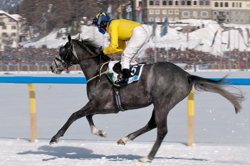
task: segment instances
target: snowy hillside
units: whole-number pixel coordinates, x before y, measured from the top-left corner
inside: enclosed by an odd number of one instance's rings
[[[161,25],[158,25],[156,29],[156,43],[157,47],[171,48],[169,47],[181,48],[183,51],[188,45],[190,49],[202,50],[205,52],[211,52],[216,55],[220,55],[221,51],[221,29],[219,30],[213,47],[211,45],[215,32],[221,27],[217,23],[211,20],[198,20],[190,19],[188,20],[180,20],[177,22],[182,22],[189,23],[190,26],[200,26],[202,22],[205,26],[205,27],[189,33],[189,43],[187,43],[187,38],[186,33],[179,32],[174,28],[168,28],[168,34],[162,37],[160,35]],[[109,44],[109,35],[107,34],[103,35],[99,33],[97,28],[92,26],[82,26],[82,31],[81,36],[83,39],[87,39],[94,40],[98,44],[107,47]],[[233,26],[236,28],[241,28],[243,32],[244,40],[238,36],[238,31],[234,30],[230,31],[231,40],[230,41],[230,49],[237,48],[239,46],[241,51],[245,51],[246,47],[244,43],[247,41],[247,33],[245,28],[250,28],[250,25],[230,24],[226,24],[223,26],[229,27]],[[26,47],[32,45],[36,47],[40,47],[46,43],[49,48],[55,48],[66,43],[68,39],[56,39],[57,30],[53,32],[51,33],[45,38],[43,38],[36,42],[27,43],[21,43]],[[222,43],[228,43],[228,32],[224,32],[222,35]],[[148,47],[155,47],[154,40],[155,39],[151,39],[147,46]],[[222,51],[228,50],[227,45],[223,45]],[[152,32],[152,26],[148,25],[149,28]],[[237,43],[239,38],[240,44]],[[180,27],[184,25],[180,24]]]

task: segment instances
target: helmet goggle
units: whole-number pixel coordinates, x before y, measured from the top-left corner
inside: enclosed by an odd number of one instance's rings
[[[93,20],[93,24],[96,26],[98,26],[99,30],[100,33],[105,34],[104,28],[105,30],[105,28],[101,26],[102,24],[102,18],[104,14],[105,16],[105,13],[99,13]]]

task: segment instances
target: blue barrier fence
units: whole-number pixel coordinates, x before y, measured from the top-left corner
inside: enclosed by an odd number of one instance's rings
[[[45,84],[86,84],[87,82],[85,77],[42,77],[24,76],[1,76],[0,79],[0,83],[8,83],[27,84],[36,83]],[[232,85],[250,85],[250,78],[227,78],[226,80]],[[215,80],[220,80],[217,78],[209,78]]]
[[[42,77],[24,76],[3,76],[1,77],[0,78],[0,83],[10,83],[27,84],[35,83],[48,84],[86,84],[87,82],[86,78],[84,77]]]

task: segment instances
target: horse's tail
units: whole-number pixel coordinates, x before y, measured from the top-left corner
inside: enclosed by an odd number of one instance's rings
[[[231,102],[233,105],[235,109],[235,112],[238,113],[242,108],[241,103],[244,99],[244,97],[240,89],[238,89],[239,93],[232,93],[226,90],[225,87],[227,86],[229,82],[225,80],[226,76],[221,79],[217,81],[200,77],[192,75],[190,75],[189,74],[188,79],[194,86],[194,87],[196,90],[205,91],[217,93],[221,95]]]

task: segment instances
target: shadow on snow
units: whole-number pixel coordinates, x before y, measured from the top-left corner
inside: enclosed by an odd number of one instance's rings
[[[80,147],[76,147],[62,146],[58,147],[46,146],[42,146],[38,148],[38,151],[26,151],[18,153],[16,154],[21,155],[27,155],[31,154],[36,155],[46,155],[53,156],[53,158],[45,159],[42,160],[45,161],[54,160],[58,158],[78,159],[83,159],[81,160],[88,159],[98,159],[103,158],[103,157],[112,161],[129,160],[136,160],[141,158],[142,156],[127,154],[108,155],[100,154],[94,154],[92,150]],[[157,157],[154,159],[164,159],[181,160],[185,160],[204,161],[209,161],[205,159],[189,158],[167,157]]]

